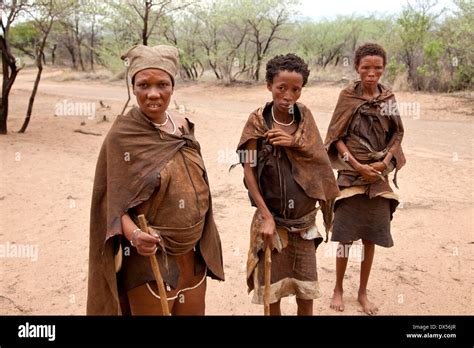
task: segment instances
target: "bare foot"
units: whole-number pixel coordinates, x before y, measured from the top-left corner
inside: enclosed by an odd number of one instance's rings
[[[362,307],[364,312],[369,315],[373,315],[377,314],[378,310],[377,306],[368,300],[367,293],[359,293],[358,298],[358,300]]]
[[[332,299],[329,307],[337,311],[344,311],[343,294],[343,290],[341,289],[334,289],[334,291]]]

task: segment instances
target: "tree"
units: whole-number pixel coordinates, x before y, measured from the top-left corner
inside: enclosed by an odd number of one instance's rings
[[[444,62],[449,74],[448,90],[472,89],[474,82],[474,29],[472,25],[474,22],[474,2],[466,0],[455,0],[456,8],[454,12],[454,16],[451,16],[445,20],[439,29],[439,39],[445,50]]]
[[[27,11],[33,19],[38,30],[41,33],[39,41],[35,48],[35,62],[38,69],[33,88],[28,105],[27,113],[24,121],[19,133],[25,133],[26,130],[29,124],[33,109],[34,102],[43,69],[44,51],[48,37],[54,22],[65,9],[66,8],[65,3],[53,0],[41,0],[32,5]]]
[[[225,53],[220,64],[224,77],[229,82],[234,82],[237,76],[246,71],[246,58],[245,49],[249,47],[245,44],[248,43],[250,31],[250,26],[248,22],[239,15],[239,11],[231,3],[225,10],[224,18],[226,19],[226,25],[222,28],[220,36],[221,36],[225,49]],[[240,60],[244,66],[241,66]]]
[[[181,67],[184,72],[184,76],[180,75],[184,78],[195,80],[201,77],[204,71],[204,67],[201,61],[203,56],[202,50],[198,41],[194,39],[198,37],[201,29],[201,25],[194,15],[187,13],[176,18],[169,16],[165,17],[165,22],[163,30],[163,34],[167,41],[177,47],[180,52],[180,57]]]
[[[254,44],[255,56],[255,69],[253,73],[253,77],[255,81],[259,81],[260,73],[262,62],[267,56],[272,48],[272,44],[277,40],[282,38],[277,36],[285,24],[289,23],[289,16],[292,9],[297,3],[296,1],[267,0],[256,2],[249,0],[241,0],[238,2],[244,9],[244,18],[247,18],[247,22],[250,27],[250,41]]]
[[[240,0],[233,2],[216,0],[194,7],[192,13],[199,20],[200,31],[197,37],[204,52],[206,62],[218,80],[224,79],[229,82],[235,81],[238,76],[247,72],[250,78],[258,81],[260,77],[260,71],[262,63],[267,57],[277,41],[286,40],[282,30],[285,24],[289,23],[289,14],[296,1],[267,0],[256,2],[248,0]]]
[[[15,24],[10,30],[10,46],[16,50],[31,58],[35,59],[34,49],[39,35],[33,22],[34,21],[26,21]]]
[[[76,41],[74,37],[74,34],[69,24],[63,20],[54,21],[50,36],[51,40],[61,47],[64,47],[69,56],[71,62],[71,66],[74,70],[78,70],[77,58]]]
[[[175,11],[180,10],[188,6],[191,3],[166,0],[157,1],[149,0],[128,0],[128,3],[139,18],[142,45],[148,45],[149,38],[157,27],[158,21],[165,16]]]
[[[128,47],[139,44],[152,45],[160,43],[165,43],[163,39],[163,35],[156,35],[164,33],[162,28],[167,17],[186,8],[192,2],[184,0],[165,0],[161,1],[141,0],[106,0],[101,11],[103,12],[102,29],[104,33],[100,47],[94,49],[98,56],[101,63],[111,70],[116,73],[123,70],[123,63],[120,57]]]
[[[9,41],[9,34],[11,25],[24,8],[25,3],[21,1],[12,0],[10,4],[5,4],[3,0],[0,0],[0,45],[2,60],[2,72],[3,76],[1,97],[0,102],[0,134],[7,134],[7,123],[9,108],[9,95],[17,75],[20,68],[17,60],[12,53]]]
[[[399,24],[399,35],[402,42],[402,59],[407,67],[409,83],[417,90],[423,90],[423,76],[418,68],[423,65],[423,55],[424,47],[430,36],[430,32],[439,14],[432,14],[430,12],[436,4],[436,1],[430,0],[416,0],[414,4],[409,2],[396,22]]]
[[[219,29],[225,23],[222,14],[222,2],[213,1],[206,6],[204,3],[200,10],[196,8],[195,15],[198,20],[199,20],[201,29],[198,39],[205,53],[208,65],[212,70],[218,80],[222,79],[223,75],[219,68],[219,63],[221,48],[220,40],[218,35]]]
[[[82,1],[67,0],[64,4],[66,5],[64,13],[58,18],[58,22],[61,24],[62,30],[60,34],[59,32],[60,37],[59,41],[63,43],[70,55],[74,69],[77,69],[76,58],[79,63],[81,70],[85,72],[85,67],[81,48],[85,36],[84,29],[82,24],[85,16],[84,13],[84,5]]]
[[[84,8],[83,13],[84,17],[83,20],[88,24],[88,28],[90,28],[88,50],[89,48],[89,61],[91,70],[94,70],[94,59],[97,55],[96,49],[96,45],[99,33],[101,28],[99,20],[103,20],[106,10],[104,5],[101,1],[95,0],[83,0],[83,4]]]
[[[241,2],[231,3],[224,1],[214,1],[209,6],[201,8],[201,10],[194,12],[200,23],[201,29],[198,37],[200,43],[204,49],[208,64],[213,71],[217,79],[224,79],[228,82],[233,82],[238,74],[243,72],[240,66],[240,59],[242,55],[242,50],[249,38],[249,25],[246,20]]]
[[[329,64],[334,61],[337,57],[341,56],[345,50],[352,52],[348,45],[350,34],[342,24],[343,19],[339,18],[333,21],[324,20],[317,23],[311,22],[307,22],[299,24],[299,34],[295,34],[297,43],[303,57],[312,63],[320,66],[324,69]]]

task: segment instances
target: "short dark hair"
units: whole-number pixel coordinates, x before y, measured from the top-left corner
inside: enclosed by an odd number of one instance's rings
[[[378,44],[374,43],[365,43],[357,48],[355,52],[354,65],[356,69],[359,65],[362,58],[366,56],[378,56],[382,58],[383,60],[383,65],[385,66],[387,62],[386,52],[382,46]]]
[[[307,83],[310,72],[307,65],[301,58],[294,54],[290,53],[285,55],[278,55],[273,58],[267,62],[266,69],[266,83],[272,83],[275,76],[281,71],[297,72],[301,74],[303,78],[303,87]]]

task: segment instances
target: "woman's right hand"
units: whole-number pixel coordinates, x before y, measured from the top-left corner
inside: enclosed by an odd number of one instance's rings
[[[276,232],[276,225],[272,215],[268,217],[264,217],[263,220],[263,225],[261,231],[262,238],[264,242],[264,250],[269,244],[271,247],[273,237]]]
[[[369,165],[365,164],[361,164],[357,169],[357,170],[360,174],[362,178],[362,180],[366,181],[369,183],[373,183],[380,179],[381,172],[378,171]]]
[[[134,233],[132,237],[132,241],[138,253],[143,256],[151,256],[155,254],[158,248],[157,243],[161,242],[161,238],[154,229],[149,227],[149,234],[144,232],[138,232]]]

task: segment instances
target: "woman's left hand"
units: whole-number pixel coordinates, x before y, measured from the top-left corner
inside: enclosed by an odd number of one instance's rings
[[[268,131],[263,135],[267,138],[267,139],[271,145],[275,146],[294,147],[295,145],[295,140],[294,136],[291,135],[280,129],[272,129]]]
[[[384,163],[382,162],[376,162],[369,164],[370,166],[381,173],[386,169],[386,167]]]

